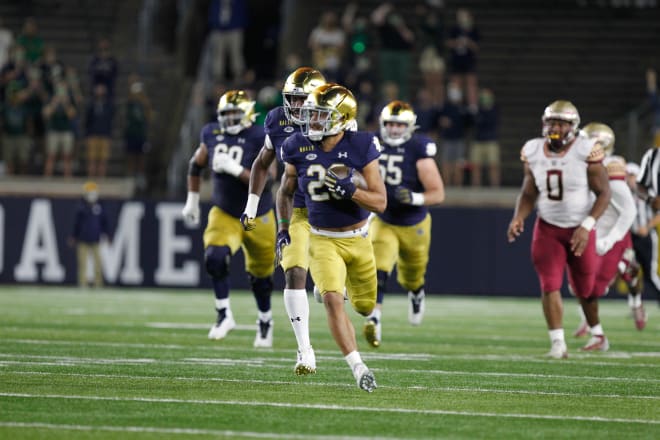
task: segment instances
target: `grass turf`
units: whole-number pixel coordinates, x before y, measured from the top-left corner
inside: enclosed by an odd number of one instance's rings
[[[253,297],[246,292],[232,293],[231,303],[238,326],[224,341],[208,341],[205,336],[214,318],[211,291],[82,290],[38,286],[0,289],[0,438],[25,439],[105,439],[272,438],[325,439],[500,438],[513,439],[552,438],[645,439],[660,438],[660,344],[655,303],[649,303],[650,321],[644,332],[636,331],[624,301],[602,301],[601,318],[612,347],[608,353],[579,353],[583,341],[569,336],[578,321],[575,300],[566,298],[565,322],[570,359],[554,361],[543,356],[550,347],[538,299],[522,299],[442,296],[427,295],[425,322],[417,328],[408,325],[405,296],[387,296],[383,312],[383,343],[379,349],[369,348],[361,336],[362,318],[350,310],[363,357],[376,376],[379,388],[372,394],[359,390],[327,327],[323,306],[310,299],[311,336],[317,355],[318,373],[300,378],[293,374],[296,345],[279,293],[274,294],[275,343],[273,349],[253,349],[256,315]]]

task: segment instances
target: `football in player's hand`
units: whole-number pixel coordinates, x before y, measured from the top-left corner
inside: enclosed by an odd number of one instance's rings
[[[343,164],[334,164],[329,167],[328,170],[331,171],[340,179],[346,178],[349,174],[351,168]],[[351,180],[358,188],[363,189],[367,189],[367,185],[366,180],[362,174],[353,168],[353,172]]]

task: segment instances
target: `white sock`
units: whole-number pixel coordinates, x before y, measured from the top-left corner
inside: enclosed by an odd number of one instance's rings
[[[594,336],[603,336],[604,334],[602,327],[603,326],[599,323],[591,328],[591,335]]]
[[[379,323],[381,320],[381,309],[378,307],[374,307],[373,311],[372,312],[368,317],[369,318],[375,318]]]
[[[345,360],[346,360],[352,371],[356,365],[362,363],[364,363],[363,362],[360,355],[358,351],[354,351],[345,356]]]
[[[578,312],[581,319],[581,322],[586,322],[586,317],[583,310],[581,306],[579,304],[578,308]]]
[[[309,304],[306,289],[284,289],[283,297],[286,311],[288,315],[300,350],[305,349],[311,346],[309,331]]]
[[[215,302],[215,307],[217,310],[221,310],[226,307],[228,314],[229,312],[229,298],[221,299],[217,299],[216,297]]]
[[[270,310],[266,311],[268,312],[264,312],[258,311],[258,319],[263,322],[269,322],[272,318],[272,311]]]
[[[563,328],[559,328],[561,329],[557,329],[549,330],[549,335],[551,342],[555,340],[558,340],[565,341],[564,331]]]
[[[632,295],[631,293],[628,298],[629,302],[629,306],[632,308],[637,308],[641,306],[642,304],[642,295],[640,294]]]

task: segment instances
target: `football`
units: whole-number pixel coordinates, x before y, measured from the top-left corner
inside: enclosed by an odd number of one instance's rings
[[[335,164],[331,166],[330,165],[329,170],[336,174],[338,178],[342,179],[348,176],[350,168],[343,164]],[[365,179],[363,175],[359,171],[354,169],[351,181],[359,188],[363,189],[367,189],[367,184]]]

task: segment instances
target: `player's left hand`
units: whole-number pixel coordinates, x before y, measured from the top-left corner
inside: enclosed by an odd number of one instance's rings
[[[328,170],[324,180],[325,185],[331,193],[336,195],[340,198],[350,200],[355,192],[356,190],[356,186],[352,180],[353,170],[352,168],[345,178],[339,178],[332,170]]]
[[[514,241],[524,230],[524,220],[519,217],[514,217],[511,221],[507,231],[507,238],[510,243]]]
[[[408,205],[412,204],[412,191],[409,189],[403,186],[397,186],[395,189],[395,196],[396,200],[403,204],[407,204]]]
[[[227,153],[221,152],[213,155],[212,166],[213,171],[217,173],[225,173],[237,177],[243,171],[243,167],[230,156]]]
[[[291,239],[288,230],[281,230],[277,232],[276,245],[276,254],[275,267],[279,266],[281,262],[283,253],[283,248],[291,243]]]
[[[581,257],[588,243],[590,236],[590,232],[582,226],[576,228],[571,238],[570,242],[571,250],[575,256]]]

